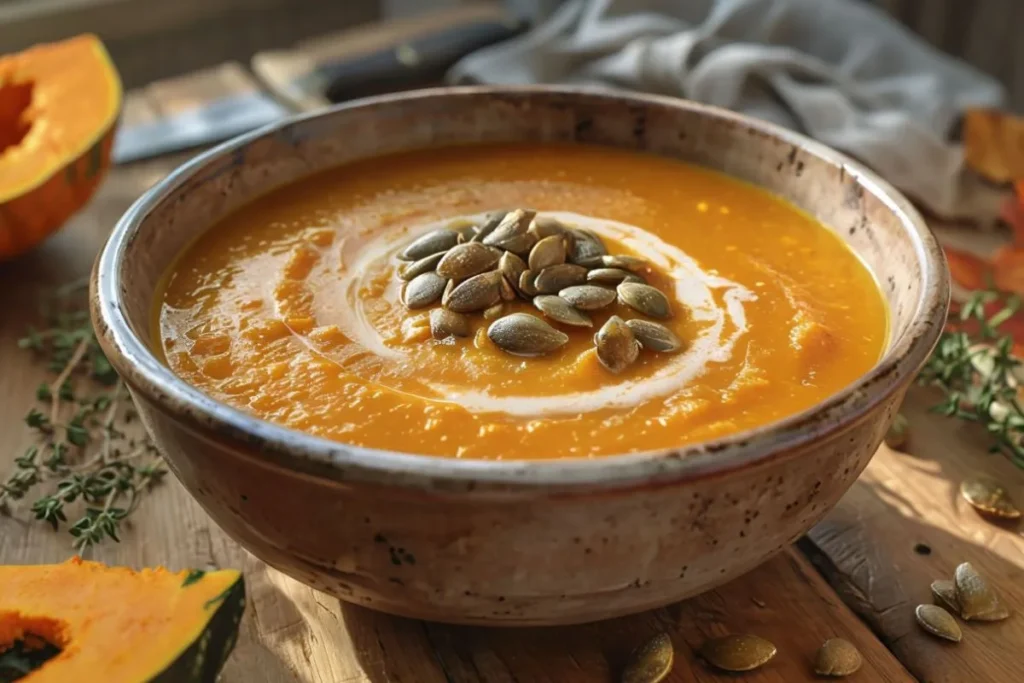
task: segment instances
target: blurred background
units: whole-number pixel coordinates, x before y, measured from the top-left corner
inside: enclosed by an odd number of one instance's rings
[[[128,88],[231,60],[246,62],[259,51],[286,47],[324,33],[393,18],[403,19],[445,8],[474,3],[463,0],[0,0],[0,54],[86,31],[98,33],[110,50]],[[1024,3],[1019,0],[853,0],[877,5],[932,44],[994,76],[1008,89],[1008,105],[1017,112],[1024,111],[1024,42],[1016,38],[1024,21]],[[531,18],[559,4],[559,0],[503,0],[511,13]],[[707,0],[666,0],[665,7],[685,2],[703,3]]]

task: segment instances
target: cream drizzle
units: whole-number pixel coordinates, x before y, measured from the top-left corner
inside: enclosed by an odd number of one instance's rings
[[[486,391],[469,389],[436,382],[426,384],[439,395],[436,400],[457,404],[474,413],[503,413],[518,417],[535,417],[578,414],[603,409],[623,409],[678,392],[699,377],[710,363],[723,363],[731,358],[734,347],[747,330],[744,304],[757,298],[749,289],[733,281],[705,271],[686,253],[643,229],[624,223],[567,212],[543,212],[571,226],[585,228],[605,237],[619,241],[666,272],[675,281],[675,298],[687,307],[693,319],[707,323],[685,351],[666,358],[665,365],[653,374],[637,381],[625,380],[592,391],[543,396],[495,396]],[[400,361],[406,357],[402,351],[388,346],[383,337],[369,322],[359,292],[371,276],[385,268],[401,245],[421,234],[448,225],[451,218],[420,225],[405,232],[385,231],[353,247],[354,253],[345,253],[345,264],[340,277],[346,304],[342,309],[350,314],[339,316],[338,325],[350,340],[383,358]],[[383,294],[384,298],[398,305],[400,286],[391,282]],[[466,217],[479,220],[484,214]],[[723,304],[715,302],[717,293]]]

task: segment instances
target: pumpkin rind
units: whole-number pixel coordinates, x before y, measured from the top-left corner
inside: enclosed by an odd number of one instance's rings
[[[0,566],[0,651],[29,632],[38,634],[61,648],[61,653],[21,679],[19,683],[55,683],[71,680],[102,680],[106,683],[213,683],[234,645],[245,602],[244,583],[240,572],[229,570],[210,572],[171,572],[161,568],[138,571],[74,559],[61,565]]]
[[[122,100],[120,79],[102,43],[94,35],[82,35],[62,42],[37,46],[18,54],[0,57],[0,85],[23,81],[40,81],[36,88],[49,96],[35,98],[25,113],[33,126],[22,141],[0,152],[0,260],[12,258],[38,244],[84,206],[93,195],[110,166],[112,145]],[[64,88],[60,79],[78,77],[81,73],[65,76],[52,74],[55,63],[74,63],[94,78],[83,96],[82,86]],[[81,116],[86,104],[93,109],[85,127],[55,142],[51,139],[57,135],[62,116]]]

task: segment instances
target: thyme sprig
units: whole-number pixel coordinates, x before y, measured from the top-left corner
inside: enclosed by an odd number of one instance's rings
[[[35,392],[36,404],[29,409],[23,420],[34,436],[31,444],[14,461],[14,469],[0,484],[0,511],[10,513],[11,503],[36,495],[29,508],[36,519],[50,524],[55,530],[67,525],[75,550],[80,552],[107,539],[118,541],[121,525],[136,509],[146,493],[166,472],[157,449],[142,431],[140,437],[130,436],[128,425],[138,418],[124,387],[99,346],[84,303],[85,283],[77,282],[61,288],[45,300],[40,316],[48,325],[42,329],[30,328],[18,345],[46,362],[53,379],[40,385]],[[67,522],[73,506],[80,516],[72,523]]]
[[[1001,333],[999,328],[1021,309],[1022,302],[1020,296],[994,291],[974,292],[960,309],[959,317],[963,327],[976,328],[970,332],[963,328],[945,332],[918,379],[920,383],[939,388],[944,394],[944,400],[934,407],[932,411],[951,417],[982,424],[992,437],[991,451],[1002,453],[1024,469],[1024,415],[1021,386],[1024,375],[1020,360],[1013,355],[1014,340],[1011,335]]]

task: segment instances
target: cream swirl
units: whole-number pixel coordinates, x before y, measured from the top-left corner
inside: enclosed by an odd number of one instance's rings
[[[431,382],[426,385],[437,394],[437,399],[457,404],[474,413],[502,413],[519,417],[578,414],[603,409],[624,409],[678,392],[699,377],[710,363],[724,363],[732,357],[734,347],[747,330],[744,303],[756,299],[756,295],[740,284],[704,270],[685,252],[643,229],[624,223],[567,212],[543,212],[571,226],[581,227],[622,244],[644,257],[673,279],[675,298],[686,307],[690,316],[702,324],[700,331],[685,350],[666,358],[663,367],[641,380],[624,379],[595,390],[543,396],[497,396],[487,391]],[[349,315],[342,316],[338,324],[349,339],[382,358],[401,360],[404,356],[402,350],[388,346],[383,336],[370,323],[359,293],[370,274],[377,272],[393,257],[400,243],[450,223],[451,218],[420,225],[404,233],[385,232],[372,237],[345,253],[346,266],[340,275]],[[399,285],[390,283],[384,297],[397,301]],[[481,214],[468,219],[482,219]]]

